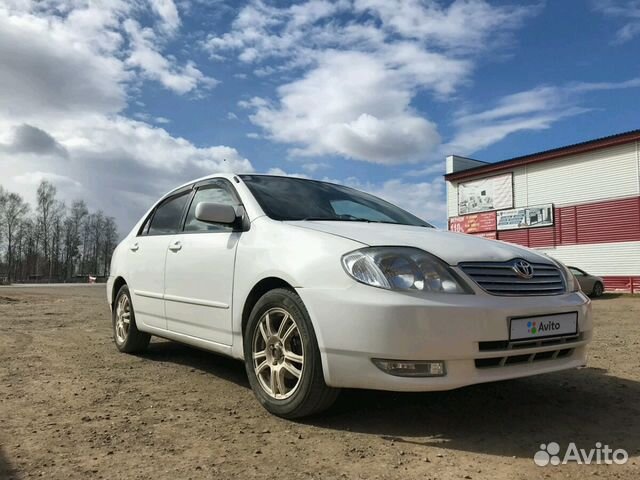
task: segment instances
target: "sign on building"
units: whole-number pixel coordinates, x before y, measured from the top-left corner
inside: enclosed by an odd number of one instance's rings
[[[550,226],[554,224],[553,207],[551,204],[537,206],[525,207],[499,211],[497,212],[497,230],[509,230],[535,227]]]
[[[484,213],[474,214],[465,216],[453,217],[449,219],[449,230],[460,233],[464,233],[495,232],[496,228],[496,212],[486,212]]]
[[[503,174],[458,184],[458,211],[459,215],[465,215],[471,213],[511,208],[513,207],[513,196],[512,173]]]

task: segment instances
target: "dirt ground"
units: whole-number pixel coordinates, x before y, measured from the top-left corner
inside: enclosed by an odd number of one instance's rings
[[[0,289],[0,478],[82,479],[87,478],[122,479],[244,479],[248,478],[325,479],[339,478],[462,479],[576,478],[584,475],[611,478],[640,478],[640,297],[608,295],[594,302],[596,330],[588,368],[507,382],[475,386],[444,393],[402,394],[365,391],[344,391],[335,407],[322,416],[301,423],[282,420],[267,414],[255,401],[241,363],[164,340],[154,340],[146,354],[137,357],[118,353],[111,340],[110,319],[103,286]],[[567,465],[539,467],[531,461],[540,444],[553,441],[565,448],[570,441],[589,451],[598,442],[627,450],[631,457],[626,465]]]

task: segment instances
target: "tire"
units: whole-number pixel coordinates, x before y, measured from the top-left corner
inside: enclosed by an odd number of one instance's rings
[[[274,289],[263,295],[253,308],[243,335],[245,366],[251,387],[257,399],[266,410],[275,415],[289,419],[300,418],[316,414],[330,407],[336,399],[340,391],[325,384],[317,341],[308,312],[299,296],[293,291],[286,289]]]
[[[150,341],[151,335],[147,333],[139,331],[136,326],[135,315],[128,286],[124,284],[118,292],[112,308],[112,324],[114,341],[119,351],[125,353],[139,353],[145,350]],[[122,322],[119,322],[119,316],[122,316]]]
[[[596,298],[602,296],[604,289],[602,283],[598,282],[596,284],[595,282],[592,292],[592,297]]]

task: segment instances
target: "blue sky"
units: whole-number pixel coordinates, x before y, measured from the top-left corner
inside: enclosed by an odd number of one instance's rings
[[[378,194],[435,223],[444,225],[444,156],[457,153],[490,162],[638,128],[640,28],[640,1],[634,0],[518,2],[407,0],[311,0],[299,2],[208,2],[200,0],[34,2],[5,0],[0,8],[0,184],[31,199],[37,182],[46,178],[55,184],[65,202],[80,196],[117,218],[123,234],[160,194],[183,181],[220,170],[284,173],[337,181]]]

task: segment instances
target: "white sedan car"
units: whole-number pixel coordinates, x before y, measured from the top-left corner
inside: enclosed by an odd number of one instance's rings
[[[107,289],[116,346],[123,353],[141,352],[155,335],[244,360],[250,383],[258,400],[268,411],[288,419],[310,415],[331,406],[341,388],[361,388],[400,391],[446,390],[468,385],[574,368],[586,364],[586,346],[592,335],[591,305],[568,268],[547,256],[509,244],[441,230],[387,202],[363,192],[330,183],[278,176],[219,174],[189,183],[165,195],[151,208],[115,250]]]

